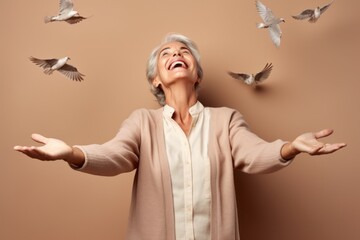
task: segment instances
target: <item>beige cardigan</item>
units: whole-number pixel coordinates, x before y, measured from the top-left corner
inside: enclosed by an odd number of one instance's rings
[[[171,182],[163,131],[162,108],[155,110],[140,109],[133,112],[128,119],[124,121],[117,135],[109,141],[101,145],[97,144],[78,146],[84,153],[86,157],[86,161],[83,167],[77,170],[87,173],[108,176],[136,170],[133,186],[132,197],[128,226],[127,239],[134,240],[170,240],[175,239],[174,219]],[[210,160],[211,176],[212,207],[211,218],[211,240],[232,240],[240,239],[239,233],[234,178],[234,168],[249,173],[265,173],[278,170],[289,164],[281,159],[280,150],[285,142],[280,140],[268,143],[249,131],[247,125],[238,111],[228,108],[210,108],[211,115],[208,154]]]

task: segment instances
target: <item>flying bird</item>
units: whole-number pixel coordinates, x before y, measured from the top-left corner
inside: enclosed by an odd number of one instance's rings
[[[309,22],[311,23],[315,23],[320,17],[330,6],[333,2],[333,1],[328,4],[322,7],[317,7],[314,9],[307,9],[303,11],[299,14],[295,16],[291,16],[295,19],[299,20],[303,20],[308,19]]]
[[[60,0],[60,10],[58,15],[56,16],[47,16],[44,18],[44,22],[47,23],[55,21],[65,21],[70,24],[74,24],[86,19],[86,17],[80,16],[80,14],[76,11],[73,9],[73,4],[72,0]]]
[[[278,18],[273,14],[272,10],[259,1],[256,1],[256,7],[259,14],[263,21],[263,23],[257,23],[257,28],[268,28],[271,39],[276,46],[279,48],[282,35],[281,28],[280,30],[279,24],[286,21],[282,18]]]
[[[44,69],[44,73],[49,75],[53,73],[56,70],[63,74],[70,79],[76,81],[82,81],[84,75],[79,72],[78,71],[74,66],[67,64],[67,61],[71,58],[67,57],[66,57],[58,59],[40,59],[33,57],[28,58],[34,63]]]
[[[255,74],[237,73],[233,73],[235,72],[228,71],[228,74],[235,79],[243,81],[245,84],[256,87],[257,84],[263,81],[268,78],[271,72],[273,67],[272,63],[267,63],[263,69],[263,70]]]

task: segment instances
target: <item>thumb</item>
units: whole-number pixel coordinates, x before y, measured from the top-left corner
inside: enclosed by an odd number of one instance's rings
[[[330,135],[334,132],[333,131],[332,129],[324,129],[320,131],[319,131],[314,134],[316,139],[322,138]]]
[[[48,138],[47,138],[42,135],[35,133],[31,135],[31,138],[35,141],[39,143],[47,144],[46,143],[48,142]]]

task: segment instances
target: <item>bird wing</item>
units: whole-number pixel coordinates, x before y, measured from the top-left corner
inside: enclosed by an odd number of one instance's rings
[[[78,71],[74,66],[67,64],[64,65],[64,66],[57,70],[63,74],[67,77],[72,80],[78,81],[82,81],[84,75],[79,72]]]
[[[58,59],[39,59],[31,56],[29,59],[34,63],[39,66],[45,69],[51,68],[51,67],[57,63]]]
[[[73,2],[70,0],[60,0],[60,14],[65,14],[73,10]]]
[[[260,16],[266,24],[267,23],[273,21],[275,18],[274,14],[273,14],[271,9],[267,7],[262,3],[260,1],[256,1],[256,7],[258,12]]]
[[[292,16],[294,19],[301,20],[309,18],[314,14],[314,10],[308,9],[305,10],[298,15],[294,16]]]
[[[324,13],[330,6],[333,2],[334,1],[331,2],[328,4],[320,8],[320,14]]]
[[[228,70],[228,74],[235,79],[244,81],[250,77],[250,75],[248,74],[240,73],[236,73],[229,71]]]
[[[268,78],[271,72],[273,67],[272,63],[267,63],[263,69],[263,70],[256,74],[255,77],[255,82],[260,82]]]
[[[274,25],[270,25],[269,30],[269,32],[271,39],[276,46],[279,47],[280,45],[282,33],[280,28],[278,24],[272,24]]]
[[[75,24],[87,18],[80,16],[74,16],[66,20],[65,21],[70,24]]]

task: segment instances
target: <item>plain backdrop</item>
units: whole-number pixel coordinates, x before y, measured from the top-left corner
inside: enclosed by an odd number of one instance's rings
[[[74,0],[75,8],[84,16],[89,18],[75,25],[59,22],[44,24],[43,17],[58,14],[59,4],[57,0],[0,0],[0,67],[1,146],[0,173],[0,239],[9,240],[101,240],[124,240],[134,172],[113,177],[99,177],[74,171],[64,162],[43,162],[32,159],[12,150],[14,145],[32,145],[31,134],[35,132],[62,139],[71,145],[101,143],[113,137],[123,121],[134,110],[141,107],[152,108],[159,107],[151,93],[145,77],[146,62],[150,52],[168,32],[177,32],[186,35],[196,42],[200,50],[205,75],[200,90],[200,99],[205,106],[225,106],[239,109],[256,134],[269,141],[277,139],[292,140],[301,133],[332,127],[335,131],[325,142],[346,142],[349,146],[331,155],[312,157],[303,153],[290,166],[278,172],[265,175],[249,175],[239,172],[235,176],[237,191],[241,240],[301,240],[308,239],[347,240],[360,239],[360,173],[360,162],[356,148],[360,145],[359,128],[359,89],[360,17],[358,13],[360,2],[355,0],[336,0],[315,25],[290,17],[305,9],[328,4],[326,0],[262,0],[277,16],[285,18],[286,22],[281,24],[283,35],[280,49],[273,45],[266,30],[255,28],[260,19],[253,0],[140,0],[136,1],[114,0],[95,1],[91,0]],[[57,72],[50,76],[44,74],[40,68],[28,60],[30,56],[48,58],[71,57],[70,63],[86,76],[84,82],[73,82]],[[255,73],[271,62],[274,66],[272,73],[257,91],[229,77],[227,71]]]

